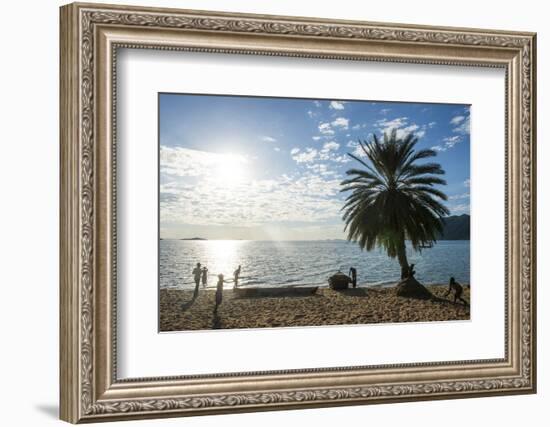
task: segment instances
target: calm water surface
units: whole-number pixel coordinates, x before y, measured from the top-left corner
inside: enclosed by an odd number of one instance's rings
[[[358,282],[360,286],[375,286],[395,284],[400,276],[400,268],[397,259],[390,259],[380,248],[369,252],[359,250],[357,244],[344,241],[260,241],[225,240],[194,241],[184,240],[160,240],[160,288],[173,288],[190,289],[194,287],[192,271],[197,261],[209,268],[208,287],[215,287],[218,274],[223,273],[227,282],[225,286],[231,289],[233,272],[240,263],[242,267],[239,284],[243,286],[275,286],[326,285],[328,277],[340,269],[347,274],[350,266],[354,266],[358,272]],[[446,284],[452,275],[462,284],[470,284],[470,241],[439,241],[433,248],[425,249],[418,253],[409,248],[407,254],[410,263],[415,263],[416,279],[425,284]]]

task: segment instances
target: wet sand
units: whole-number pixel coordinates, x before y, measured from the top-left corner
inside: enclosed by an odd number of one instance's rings
[[[382,323],[470,320],[470,308],[460,303],[453,303],[450,296],[445,300],[446,286],[429,286],[430,291],[434,294],[436,300],[420,300],[398,297],[395,288],[361,288],[336,291],[326,288],[319,288],[314,296],[259,297],[239,297],[231,290],[224,291],[222,304],[218,307],[218,314],[214,316],[215,298],[215,290],[201,289],[198,297],[193,301],[193,292],[188,290],[160,289],[160,328],[161,332],[192,330],[257,328],[272,327],[311,326]],[[465,286],[463,298],[470,302],[470,288]]]

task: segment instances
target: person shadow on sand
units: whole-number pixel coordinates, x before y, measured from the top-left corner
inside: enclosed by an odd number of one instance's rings
[[[212,329],[222,329],[222,325],[221,318],[217,313],[214,313],[212,325]]]
[[[218,309],[222,302],[223,298],[223,292],[224,278],[223,274],[218,274],[218,280],[216,288],[215,301],[215,305],[213,313],[213,320],[212,329],[221,329],[221,319],[218,313]]]

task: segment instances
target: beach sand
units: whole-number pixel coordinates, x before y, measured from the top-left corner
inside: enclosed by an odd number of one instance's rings
[[[192,299],[193,292],[188,290],[160,289],[160,332],[192,330],[259,328],[270,327],[311,326],[411,322],[443,321],[454,320],[470,320],[470,308],[460,303],[454,304],[449,297],[445,299],[446,286],[428,286],[438,300],[420,300],[398,297],[395,288],[360,288],[337,291],[327,288],[319,288],[315,295],[307,296],[263,297],[239,297],[231,290],[224,290],[222,303],[219,307],[217,317],[213,312],[215,304],[215,291],[201,289],[196,301]],[[465,286],[463,297],[470,302],[470,288]]]

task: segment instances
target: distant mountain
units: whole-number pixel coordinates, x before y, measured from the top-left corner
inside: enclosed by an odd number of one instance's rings
[[[198,241],[207,240],[206,238],[194,237],[192,238],[183,238],[179,240],[187,240]]]
[[[470,216],[465,214],[462,215],[445,217],[444,220],[444,228],[439,240],[470,240]]]

